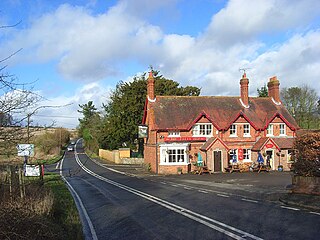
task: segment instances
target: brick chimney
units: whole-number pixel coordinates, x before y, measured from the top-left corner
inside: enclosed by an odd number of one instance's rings
[[[247,108],[249,108],[249,101],[248,90],[249,80],[246,76],[246,73],[244,73],[242,77],[242,79],[240,79],[240,91],[241,99],[240,99],[243,106]]]
[[[149,76],[147,80],[147,97],[150,102],[155,102],[156,98],[155,100],[155,82],[152,71],[150,71],[149,74]]]
[[[272,98],[275,103],[279,105],[280,103],[281,105],[280,94],[279,87],[280,83],[276,76],[269,78],[268,87],[268,96]]]

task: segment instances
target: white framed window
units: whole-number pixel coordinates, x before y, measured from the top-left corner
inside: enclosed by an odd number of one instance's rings
[[[212,125],[213,124],[209,123],[204,124],[200,123],[195,125],[194,124],[193,131],[193,136],[212,136]]]
[[[232,124],[230,127],[229,133],[230,131],[230,137],[236,137],[237,135],[237,129],[236,124]]]
[[[243,149],[243,161],[251,161],[251,150],[249,149]]]
[[[280,135],[286,135],[286,125],[285,124],[281,124],[279,125]]]
[[[180,137],[180,131],[168,131],[168,137]]]
[[[229,152],[230,159],[229,160],[232,165],[233,162],[234,157],[237,161],[238,160],[237,153],[237,149],[231,149]]]
[[[181,144],[164,144],[160,146],[160,164],[165,165],[185,165],[189,163],[188,154],[189,144],[185,143]]]
[[[273,124],[269,124],[267,128],[267,136],[273,136]]]
[[[243,127],[243,136],[246,137],[250,136],[250,124],[244,124]]]

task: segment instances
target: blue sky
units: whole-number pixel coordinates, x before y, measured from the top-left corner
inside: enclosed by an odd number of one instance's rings
[[[129,0],[113,1],[91,0],[58,1],[44,0],[3,0],[0,15],[0,26],[11,25],[21,21],[15,28],[2,28],[0,32],[0,58],[4,58],[21,48],[23,49],[6,62],[7,70],[22,82],[35,82],[35,89],[47,99],[42,105],[71,105],[57,109],[43,109],[33,118],[34,123],[48,124],[55,119],[56,126],[75,127],[78,123],[78,105],[93,100],[97,107],[108,100],[109,93],[120,80],[129,81],[133,76],[148,70],[150,64],[165,76],[178,82],[182,85],[194,85],[202,88],[202,95],[216,95],[239,96],[240,68],[248,68],[247,75],[250,80],[249,92],[251,96],[255,96],[257,88],[263,86],[274,74],[280,79],[281,87],[287,87],[307,85],[314,88],[320,96],[319,78],[320,74],[320,1],[316,0],[229,0]]]

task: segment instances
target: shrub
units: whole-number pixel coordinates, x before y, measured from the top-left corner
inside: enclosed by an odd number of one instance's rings
[[[293,171],[294,169],[295,174],[303,176],[320,176],[320,133],[318,132],[316,133],[308,133],[298,137],[295,142],[295,146],[296,152],[294,155]]]

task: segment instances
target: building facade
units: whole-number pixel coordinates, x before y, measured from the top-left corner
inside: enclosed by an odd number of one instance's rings
[[[291,166],[291,155],[296,132],[299,128],[294,119],[281,103],[279,89],[280,81],[275,77],[270,78],[268,85],[268,97],[248,97],[249,80],[244,73],[240,82],[240,96],[236,97],[206,96],[155,96],[154,86],[155,82],[152,73],[149,73],[147,89],[147,95],[142,123],[147,127],[147,135],[144,141],[144,153],[145,163],[149,164],[153,172],[161,174],[175,174],[179,171],[186,173],[194,170],[200,162],[213,172],[223,172],[228,166],[231,159],[235,159],[239,164],[250,165],[257,160],[259,153],[270,160],[271,169],[276,170],[280,164],[284,170],[289,170]]]

